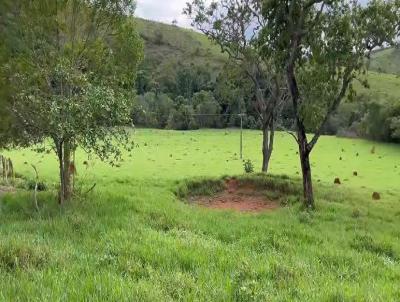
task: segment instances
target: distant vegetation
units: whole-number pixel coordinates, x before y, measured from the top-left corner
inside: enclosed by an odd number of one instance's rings
[[[211,42],[202,34],[175,26],[137,18],[138,30],[145,43],[145,58],[140,68],[137,80],[137,90],[138,96],[133,116],[135,124],[141,126],[185,130],[205,127],[218,128],[222,127],[239,126],[240,120],[237,114],[246,112],[243,127],[253,129],[260,129],[261,125],[254,104],[254,95],[249,87],[251,83],[233,66],[228,66],[227,56],[221,52],[219,47]],[[360,82],[353,83],[357,94],[352,102],[345,102],[339,107],[338,111],[331,119],[324,133],[343,136],[362,137],[391,142],[399,142],[400,96],[400,59],[400,51],[397,47],[373,52],[370,64],[370,70],[366,78],[369,87],[365,88]],[[287,129],[292,126],[290,105],[283,109],[279,123]],[[218,117],[205,117],[198,114],[224,114]]]

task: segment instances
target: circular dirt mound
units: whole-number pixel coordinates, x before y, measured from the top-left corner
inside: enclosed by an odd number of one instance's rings
[[[225,187],[223,191],[211,196],[194,196],[190,198],[190,201],[209,208],[218,209],[226,209],[244,212],[259,212],[269,210],[273,210],[279,208],[279,202],[268,200],[265,195],[265,191],[260,191],[254,186],[250,184],[241,184],[235,179],[230,179],[225,181]]]

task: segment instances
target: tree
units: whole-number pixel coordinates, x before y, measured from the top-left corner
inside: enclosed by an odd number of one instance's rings
[[[31,144],[42,144],[50,138],[52,148],[58,157],[60,176],[59,202],[62,203],[72,196],[71,175],[74,171],[74,163],[71,162],[72,154],[78,146],[89,152],[95,153],[103,160],[109,160],[112,164],[121,158],[120,146],[130,149],[131,145],[129,132],[124,128],[130,124],[130,114],[134,92],[137,65],[142,56],[142,43],[137,33],[134,21],[130,18],[135,8],[135,1],[125,0],[45,0],[41,1],[16,1],[10,7],[7,28],[14,29],[7,32],[7,36],[14,35],[15,42],[8,45],[10,55],[2,66],[13,92],[11,108],[14,120],[13,128]]]
[[[295,138],[298,145],[303,179],[304,199],[306,208],[314,208],[314,197],[309,156],[317,142],[326,123],[345,97],[354,95],[351,82],[365,72],[366,63],[372,50],[388,43],[393,43],[399,31],[399,9],[398,2],[372,0],[365,6],[360,5],[357,1],[335,0],[309,0],[305,1],[285,0],[264,0],[262,10],[263,16],[266,23],[259,40],[262,47],[263,56],[274,61],[277,68],[284,69],[295,117],[297,132]],[[306,131],[314,131],[314,136],[309,141],[306,135]]]
[[[197,119],[199,127],[206,128],[211,128],[219,126],[220,117],[219,116],[221,108],[214,98],[211,92],[205,91],[201,91],[194,94],[192,100],[193,106],[197,115]]]
[[[198,128],[193,116],[194,112],[192,106],[188,105],[186,105],[182,103],[177,108],[172,110],[169,117],[167,126],[169,129],[182,130],[187,130],[196,129]]]
[[[263,158],[262,171],[267,172],[274,142],[275,124],[278,109],[285,97],[285,87],[282,75],[279,69],[275,69],[268,58],[260,56],[260,43],[258,43],[259,35],[263,31],[266,24],[262,12],[262,0],[245,0],[241,1],[233,0],[222,0],[206,5],[204,0],[192,0],[192,3],[188,3],[184,13],[192,19],[192,25],[198,29],[220,46],[222,51],[228,54],[231,61],[237,63],[246,73],[253,83],[257,111],[262,122],[263,138],[263,142],[262,146]]]

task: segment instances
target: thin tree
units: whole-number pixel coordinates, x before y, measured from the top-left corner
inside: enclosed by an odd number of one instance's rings
[[[13,1],[9,6],[6,37],[13,36],[12,43],[7,45],[9,56],[2,67],[5,72],[7,81],[13,90],[11,111],[13,118],[13,129],[29,144],[42,144],[49,141],[58,158],[60,182],[59,202],[62,203],[70,198],[72,193],[71,178],[75,163],[71,162],[73,153],[78,146],[89,152],[93,152],[103,160],[108,160],[113,163],[121,158],[120,147],[131,148],[130,133],[125,128],[130,122],[135,76],[137,65],[142,56],[142,43],[131,15],[135,8],[135,2],[131,0],[56,0],[28,1]]]
[[[261,11],[261,0],[246,0],[242,1],[232,0],[223,0],[207,5],[204,0],[194,0],[188,4],[183,13],[191,18],[193,27],[195,27],[220,46],[222,52],[227,53],[231,61],[235,63],[242,68],[253,84],[256,103],[255,107],[262,123],[263,140],[262,147],[263,158],[262,171],[267,172],[274,144],[274,138],[278,108],[282,105],[286,95],[283,74],[276,69],[274,65],[270,64],[270,60],[264,57],[260,56],[258,38],[266,24]]]
[[[355,95],[352,86],[353,80],[365,74],[367,61],[372,50],[394,42],[399,30],[399,2],[372,0],[364,7],[356,1],[336,0],[309,0],[305,1],[291,0],[271,0],[263,2],[262,12],[266,24],[259,40],[265,57],[275,61],[277,68],[284,69],[294,113],[297,131],[295,138],[298,145],[302,172],[305,207],[314,209],[314,199],[310,161],[310,154],[320,137],[325,125],[345,97]],[[313,132],[313,137],[309,140],[306,134],[307,130]]]

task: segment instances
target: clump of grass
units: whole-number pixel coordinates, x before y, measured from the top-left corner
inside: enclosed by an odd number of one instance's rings
[[[357,235],[353,240],[352,244],[351,242],[351,247],[360,252],[369,252],[380,256],[384,256],[389,258],[393,260],[397,260],[399,258],[398,257],[393,247],[390,243],[386,242],[377,242],[369,235]]]
[[[234,301],[262,301],[266,299],[265,295],[262,290],[261,284],[259,282],[260,278],[257,273],[252,266],[250,266],[247,262],[243,261],[233,275],[232,293]]]
[[[299,212],[299,217],[298,215],[299,222],[303,224],[307,224],[311,225],[313,222],[313,214],[311,212],[307,211],[303,211]]]
[[[298,182],[293,179],[291,179],[286,175],[268,175],[261,173],[250,175],[245,175],[238,177],[239,183],[244,184],[250,184],[256,186],[258,189],[270,191],[279,192],[283,195],[297,195],[302,194],[301,188]]]
[[[359,218],[361,215],[361,211],[358,209],[353,209],[351,215],[352,218]]]
[[[0,244],[0,267],[10,271],[14,271],[18,269],[40,269],[44,267],[48,261],[49,255],[47,249],[41,246],[24,244],[21,242],[16,243]]]
[[[198,179],[186,180],[179,183],[177,188],[175,190],[175,195],[180,198],[185,198],[190,195],[195,196],[210,196],[214,194],[223,190],[224,188],[224,179],[214,179],[200,178]]]

